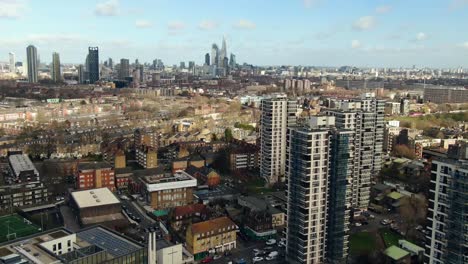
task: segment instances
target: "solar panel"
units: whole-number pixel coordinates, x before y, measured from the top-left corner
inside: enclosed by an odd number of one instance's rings
[[[120,257],[131,253],[141,248],[133,243],[104,229],[98,227],[78,232],[77,235],[80,239],[87,241],[88,243],[97,245],[102,248],[115,257]]]

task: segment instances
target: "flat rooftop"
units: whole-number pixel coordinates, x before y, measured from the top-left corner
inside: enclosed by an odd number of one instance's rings
[[[116,204],[120,204],[120,202],[114,194],[107,188],[100,188],[96,189],[86,190],[72,192],[71,195],[73,199],[79,208],[83,208],[99,206],[105,205]]]
[[[39,175],[39,173],[34,165],[26,154],[15,154],[17,155],[13,155],[9,156],[9,163],[10,163],[14,173],[17,177],[22,171],[28,171],[33,170],[36,175]]]
[[[150,184],[154,184],[172,182],[177,182],[190,180],[195,179],[185,171],[177,171],[173,175],[167,176],[169,175],[160,176],[162,175],[157,175],[143,176],[142,178],[146,183]]]
[[[77,232],[76,234],[78,238],[87,242],[91,244],[96,245],[106,250],[108,254],[112,255],[115,258],[120,257],[126,255],[143,248],[142,246],[129,240],[110,231],[101,227],[95,227],[93,228],[87,229]]]
[[[112,165],[110,163],[104,162],[88,162],[84,163],[80,163],[78,166],[78,170],[89,170],[106,169],[112,169]]]

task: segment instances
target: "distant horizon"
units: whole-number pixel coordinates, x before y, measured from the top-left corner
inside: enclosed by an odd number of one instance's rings
[[[386,0],[371,1],[319,0],[292,0],[288,1],[248,0],[226,1],[221,4],[213,0],[162,0],[158,1],[142,0],[137,3],[129,0],[93,0],[71,1],[64,5],[50,1],[9,0],[0,2],[0,23],[4,37],[0,41],[0,60],[8,62],[8,52],[15,52],[18,61],[24,61],[27,45],[32,44],[36,46],[43,61],[49,62],[54,51],[60,53],[62,62],[84,63],[88,46],[100,46],[100,57],[124,58],[145,60],[161,59],[168,65],[177,64],[181,61],[195,61],[199,66],[204,60],[204,55],[210,52],[212,43],[221,44],[224,35],[227,40],[227,52],[236,54],[238,63],[246,62],[255,65],[359,65],[363,67],[395,68],[416,66],[434,68],[468,68],[468,38],[461,25],[468,25],[468,1],[462,0],[437,1],[433,0],[396,1]]]

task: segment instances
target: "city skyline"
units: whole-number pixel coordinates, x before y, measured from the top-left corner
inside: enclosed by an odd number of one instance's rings
[[[0,21],[4,33],[11,37],[0,41],[0,61],[8,61],[8,52],[16,53],[16,61],[25,61],[24,48],[31,44],[37,47],[38,53],[48,64],[53,51],[60,53],[62,63],[82,63],[89,46],[98,46],[103,57],[138,59],[143,62],[149,62],[154,58],[160,58],[170,64],[177,64],[181,61],[195,61],[198,65],[203,64],[205,54],[210,52],[210,45],[226,35],[229,50],[236,54],[239,63],[247,62],[256,65],[317,65],[330,66],[349,65],[373,67],[408,67],[414,65],[421,67],[468,67],[465,57],[468,53],[468,39],[457,31],[458,27],[468,20],[463,15],[468,7],[465,1],[458,0],[443,2],[413,1],[409,3],[397,1],[364,1],[357,3],[326,0],[297,0],[284,3],[274,3],[263,1],[248,2],[242,1],[225,3],[222,9],[207,0],[202,3],[189,2],[182,5],[179,1],[142,2],[138,6],[129,1],[108,0],[104,1],[81,1],[65,6],[53,4],[53,1],[35,2],[14,0],[0,2]],[[433,17],[444,17],[442,23]],[[240,8],[249,6],[248,12]],[[55,16],[43,16],[52,12]],[[34,23],[40,19],[41,23]]]

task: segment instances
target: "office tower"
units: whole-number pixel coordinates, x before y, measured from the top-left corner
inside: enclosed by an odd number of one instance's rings
[[[229,64],[230,68],[233,69],[236,67],[236,58],[235,54],[231,53],[230,55]]]
[[[135,59],[135,66],[138,66],[139,64],[139,60],[137,59]]]
[[[114,69],[112,68],[114,67],[112,58],[109,58],[108,61],[108,66],[110,69]]]
[[[207,53],[205,55],[205,65],[208,65],[209,67],[210,63],[210,55],[211,54]]]
[[[85,72],[85,68],[81,63],[78,67],[78,83],[82,84],[86,83]]]
[[[352,157],[351,159],[354,138],[352,130],[337,129],[334,125],[334,116],[314,116],[307,125],[292,127],[288,128],[287,149],[287,223],[286,234],[287,238],[286,255],[287,263],[343,263],[346,259],[348,244],[349,215],[351,190],[348,183],[352,175]]]
[[[89,74],[89,81],[92,85],[93,84],[98,81],[99,81],[100,77],[99,72],[99,54],[98,47],[89,47],[88,51],[88,56],[87,61],[88,59],[87,66],[87,70]]]
[[[61,75],[60,60],[59,53],[55,52],[53,52],[52,57],[52,69],[51,76],[53,81],[56,82],[60,82],[62,78],[61,79]]]
[[[261,101],[261,140],[260,144],[261,152],[261,156],[260,175],[271,185],[279,181],[284,182],[285,178],[286,144],[286,140],[287,128],[296,124],[296,119],[297,105],[296,101],[290,100],[283,94],[273,94],[270,98],[266,98]]]
[[[185,62],[180,62],[180,67],[181,69],[185,69],[186,67]]]
[[[431,264],[443,264],[467,263],[467,258],[468,246],[467,242],[468,234],[468,212],[467,208],[468,196],[468,162],[466,154],[467,147],[466,143],[455,147],[460,154],[465,154],[457,157],[441,158],[435,158],[432,162],[428,214],[427,213],[428,222],[426,236],[424,263]]]
[[[217,44],[213,44],[212,46],[211,55],[211,65],[217,65],[218,67],[219,54],[219,50]]]
[[[121,80],[125,79],[125,78],[130,76],[129,60],[127,59],[123,59],[123,57],[120,61],[120,67],[118,76]]]
[[[193,71],[195,67],[195,62],[193,61],[189,61],[188,67],[190,71]]]
[[[221,50],[219,54],[219,61],[218,66],[222,67],[226,67],[229,65],[225,64],[225,59],[227,56],[227,49],[225,37],[223,37],[222,46]]]
[[[367,210],[370,197],[370,186],[372,178],[378,175],[381,168],[383,147],[384,117],[385,100],[378,100],[370,94],[366,94],[364,98],[349,100],[339,100],[333,101],[331,107],[335,109],[329,109],[324,112],[328,115],[336,116],[336,127],[340,129],[350,129],[354,131],[355,135],[355,149],[353,155],[352,201],[353,208]]]
[[[28,78],[28,82],[32,83],[36,83],[38,80],[38,56],[36,47],[30,44],[27,48],[27,54]]]
[[[15,54],[13,52],[9,52],[9,69],[11,73],[16,73],[16,67],[15,63],[16,65]]]
[[[140,66],[139,64],[137,68],[139,71],[139,79],[141,83],[144,83],[145,82],[145,78],[144,65],[140,64]]]

